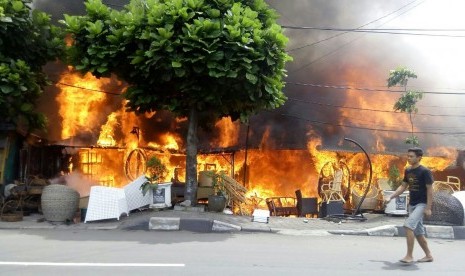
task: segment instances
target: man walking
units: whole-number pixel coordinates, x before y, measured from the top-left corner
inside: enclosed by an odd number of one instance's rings
[[[399,262],[406,263],[411,263],[414,261],[413,256],[413,250],[415,237],[426,255],[417,261],[420,262],[432,262],[433,258],[428,246],[425,236],[426,232],[423,223],[423,215],[427,216],[431,216],[432,200],[432,187],[433,179],[431,171],[427,168],[421,165],[420,162],[423,155],[423,150],[420,148],[412,148],[408,150],[407,158],[410,166],[404,172],[403,184],[389,197],[385,199],[387,203],[404,192],[408,185],[410,198],[409,209],[409,215],[404,224],[404,229],[406,230],[407,250],[407,255]]]

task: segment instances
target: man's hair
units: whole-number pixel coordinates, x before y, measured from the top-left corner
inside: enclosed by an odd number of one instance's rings
[[[422,149],[418,147],[413,147],[415,148],[410,148],[409,147],[408,152],[411,152],[416,153],[414,154],[418,157],[422,157],[423,155],[423,151]]]

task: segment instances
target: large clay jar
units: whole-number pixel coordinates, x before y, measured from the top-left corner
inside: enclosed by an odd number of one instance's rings
[[[226,206],[226,197],[225,197],[221,195],[211,195],[209,196],[208,197],[208,210],[212,212],[222,212]]]
[[[41,198],[41,204],[42,210],[45,220],[55,222],[64,222],[68,220],[72,220],[76,213],[78,209],[79,205],[79,193],[73,189],[64,185],[56,184],[47,185],[43,190]]]

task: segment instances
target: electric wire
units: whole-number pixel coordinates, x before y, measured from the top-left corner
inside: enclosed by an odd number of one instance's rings
[[[291,71],[288,72],[293,73],[294,73],[299,71],[333,54],[337,52],[341,49],[348,45],[353,43],[365,36],[361,35],[341,45],[337,48],[307,63],[300,67]],[[417,7],[425,2],[424,0],[416,5],[404,11],[396,16],[385,22],[380,25],[381,26],[395,19],[408,12]]]
[[[291,114],[280,114],[283,116],[289,117],[297,119],[306,121],[311,123],[327,125],[350,128],[366,130],[377,131],[385,132],[406,133],[413,133],[410,131],[392,129],[374,128],[356,126],[350,125],[346,125],[338,123],[322,122],[324,121],[313,120],[305,118],[303,118],[299,116]],[[418,131],[414,131],[413,134],[424,134],[445,135],[465,135],[465,132],[432,132]]]
[[[315,42],[310,44],[305,45],[294,48],[287,51],[288,53],[291,52],[295,51],[311,46],[313,46],[322,42],[327,41],[329,40],[345,34],[350,32],[347,31],[346,32],[340,33],[326,38]],[[360,29],[366,26],[376,22],[389,16],[399,11],[416,2],[416,0],[411,2],[410,2],[396,10],[392,12],[381,17],[371,21],[356,28],[354,29]]]

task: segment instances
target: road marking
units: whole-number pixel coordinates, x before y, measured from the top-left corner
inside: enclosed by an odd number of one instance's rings
[[[158,263],[70,263],[48,262],[0,262],[0,266],[4,266],[8,265],[15,266],[74,266],[79,267],[77,266],[90,267],[184,267],[186,264],[172,264],[166,263],[168,264]]]

